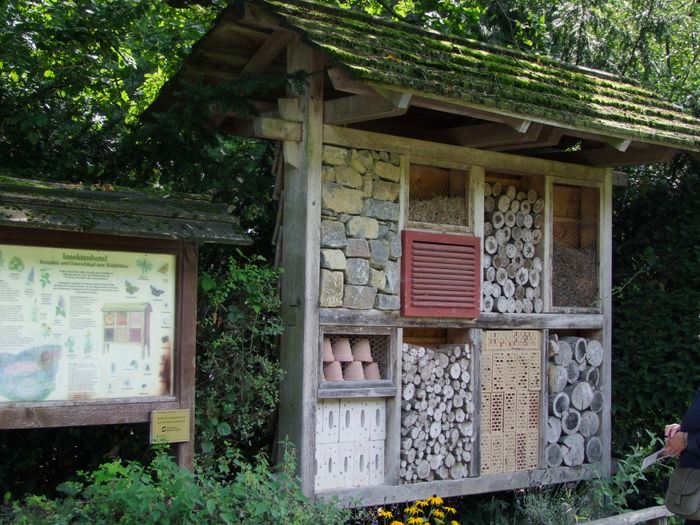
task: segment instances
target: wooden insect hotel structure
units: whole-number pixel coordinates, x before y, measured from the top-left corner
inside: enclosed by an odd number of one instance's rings
[[[700,122],[631,80],[302,0],[238,2],[223,12],[161,95],[161,102],[174,94],[176,83],[201,78],[213,84],[248,75],[305,73],[305,85],[263,95],[250,101],[259,114],[252,118],[223,111],[216,123],[227,132],[280,141],[275,165],[280,212],[275,239],[279,263],[284,269],[281,292],[286,329],[280,354],[286,374],[282,385],[279,432],[296,446],[304,492],[317,495],[336,495],[346,503],[379,504],[432,495],[452,496],[576,480],[610,473],[611,391],[611,238],[613,185],[626,183],[614,166],[666,161],[681,151],[700,152]]]

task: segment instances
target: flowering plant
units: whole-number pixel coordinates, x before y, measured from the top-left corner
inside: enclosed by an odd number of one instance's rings
[[[459,522],[453,519],[456,514],[456,509],[445,505],[443,499],[435,495],[423,500],[418,500],[403,509],[404,522],[395,518],[392,512],[383,508],[379,508],[377,512],[379,518],[383,519],[383,525],[460,525]]]

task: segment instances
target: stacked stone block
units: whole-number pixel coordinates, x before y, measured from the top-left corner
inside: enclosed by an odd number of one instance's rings
[[[320,303],[320,307],[339,307],[362,310],[399,310],[401,240],[398,232],[400,181],[399,157],[385,152],[349,149],[326,145],[323,150]]]

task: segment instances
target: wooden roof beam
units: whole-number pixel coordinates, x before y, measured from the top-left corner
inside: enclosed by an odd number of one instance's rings
[[[209,63],[222,64],[229,67],[233,67],[237,68],[243,66],[250,61],[250,57],[235,54],[231,51],[210,50],[202,47],[196,52],[195,57],[197,61],[205,61]]]
[[[257,27],[267,29],[271,29],[275,30],[280,28],[280,21],[278,18],[271,15],[264,9],[260,6],[245,2],[235,13],[236,21]]]
[[[370,95],[378,93],[367,84],[356,79],[344,69],[337,67],[326,70],[328,75],[334,88],[338,91],[361,95]]]
[[[419,96],[414,96],[412,100],[412,105],[429,109],[481,119],[483,120],[505,124],[517,131],[524,134],[529,128],[531,121],[526,119],[509,116],[490,112],[478,109],[427,98]]]
[[[228,118],[222,123],[221,127],[225,130],[234,134],[248,137],[275,140],[300,142],[301,138],[302,128],[302,123],[268,117],[257,117],[255,118]]]
[[[572,130],[567,130],[565,134],[575,137],[600,142],[609,146],[620,152],[626,152],[632,143],[632,140],[609,136],[595,134],[591,133]]]
[[[240,74],[259,74],[265,71],[268,67],[292,39],[295,35],[289,31],[283,30],[275,30],[268,38],[243,68]]]
[[[536,140],[542,130],[542,124],[536,124],[528,125],[527,129],[524,133],[506,125],[489,123],[445,129],[431,134],[436,138],[442,138],[447,139],[453,144],[478,148],[487,148],[516,143],[520,144],[532,142]]]
[[[670,162],[679,152],[679,150],[661,146],[650,146],[652,147],[634,148],[622,152],[612,147],[607,147],[571,152],[566,152],[544,155],[539,158],[541,158],[600,167],[609,167],[630,165],[649,164],[661,162]]]
[[[354,95],[352,96],[329,100],[324,103],[324,120],[325,124],[342,125],[403,115],[407,112],[410,97],[399,97],[397,101],[393,101],[378,95]]]
[[[543,126],[535,139],[528,142],[524,141],[488,148],[495,151],[505,151],[523,149],[532,149],[555,146],[558,145],[564,131],[560,128],[547,126]]]

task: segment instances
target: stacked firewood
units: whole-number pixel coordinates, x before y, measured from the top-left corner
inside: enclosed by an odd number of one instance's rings
[[[540,283],[542,268],[542,259],[536,255],[536,248],[543,240],[543,220],[544,199],[534,190],[518,191],[515,186],[504,186],[496,182],[485,184],[485,196],[484,251],[482,263],[484,273],[482,311],[489,312],[494,311],[502,313],[540,313],[543,309],[542,289]]]
[[[436,350],[404,343],[402,359],[402,391],[400,476],[403,483],[441,479],[461,479],[468,476],[468,468],[471,460],[475,432],[473,420],[474,405],[469,368],[471,353],[468,345],[445,345]]]
[[[548,467],[558,467],[563,463],[568,466],[580,465],[584,463],[599,463],[602,458],[602,442],[600,438],[601,422],[601,414],[604,403],[603,393],[600,389],[602,377],[603,347],[597,340],[577,337],[568,337],[558,338],[555,334],[548,342],[549,363],[548,367],[549,413],[546,435],[547,444],[545,454]]]

